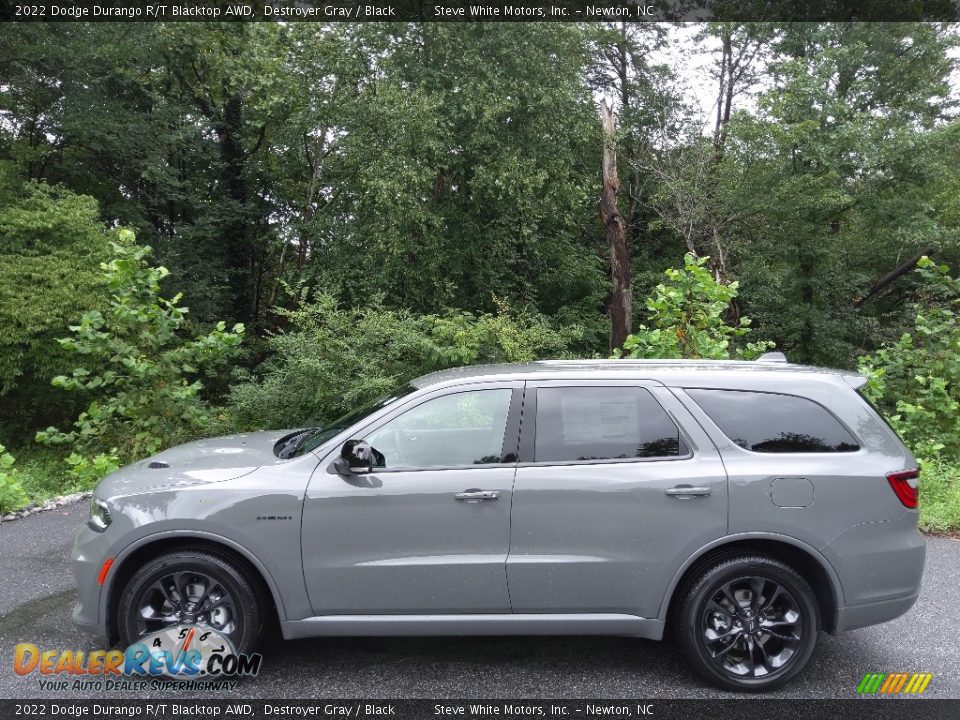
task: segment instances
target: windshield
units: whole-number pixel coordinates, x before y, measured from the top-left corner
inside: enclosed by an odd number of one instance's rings
[[[326,426],[316,428],[307,434],[293,453],[291,457],[299,457],[317,448],[332,438],[365,418],[408,395],[416,391],[415,387],[408,385],[402,387],[390,394],[377,400],[372,403],[354,410],[342,416]]]

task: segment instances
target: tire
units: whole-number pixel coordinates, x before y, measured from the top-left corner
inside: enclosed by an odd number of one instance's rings
[[[265,616],[265,603],[258,590],[258,584],[246,571],[226,557],[209,552],[183,549],[165,553],[149,561],[130,578],[123,589],[117,608],[116,624],[122,645],[126,647],[145,635],[171,625],[196,623],[216,630],[230,639],[238,653],[251,653],[259,646],[263,632]],[[185,605],[176,601],[180,596],[174,589],[181,583],[189,589],[183,595],[198,608],[196,614],[184,614]],[[216,599],[214,611],[204,615],[204,598]],[[156,619],[145,620],[142,608],[153,612]]]
[[[696,671],[708,681],[724,689],[745,692],[765,691],[787,683],[802,671],[813,653],[820,628],[820,616],[817,600],[808,583],[794,570],[782,562],[760,555],[737,555],[719,560],[687,585],[674,626],[677,642]]]

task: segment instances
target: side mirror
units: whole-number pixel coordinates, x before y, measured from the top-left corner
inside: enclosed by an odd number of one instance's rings
[[[333,464],[338,473],[346,475],[372,472],[374,467],[385,467],[385,457],[367,442],[359,439],[350,439],[342,446],[340,456]]]

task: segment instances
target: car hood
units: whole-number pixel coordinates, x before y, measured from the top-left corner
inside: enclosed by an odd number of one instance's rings
[[[287,462],[274,454],[274,447],[279,440],[294,431],[290,430],[269,431],[237,434],[195,441],[167,449],[153,456],[129,465],[106,477],[97,488],[96,495],[104,499],[151,490],[225,481],[251,473],[259,467]]]

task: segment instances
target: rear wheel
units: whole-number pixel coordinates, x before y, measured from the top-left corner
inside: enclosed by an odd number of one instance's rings
[[[808,583],[788,565],[764,556],[743,555],[726,559],[709,568],[689,585],[684,597],[675,627],[680,645],[696,670],[709,681],[726,689],[742,691],[761,691],[782,685],[802,671],[814,650],[820,626],[819,610],[815,596]]]
[[[263,625],[264,603],[258,592],[256,582],[231,561],[218,555],[200,551],[180,550],[163,554],[148,562],[131,577],[121,595],[117,610],[117,624],[123,645],[128,646],[143,636],[177,625],[190,625],[213,630],[229,639],[238,653],[252,652],[259,643]]]

